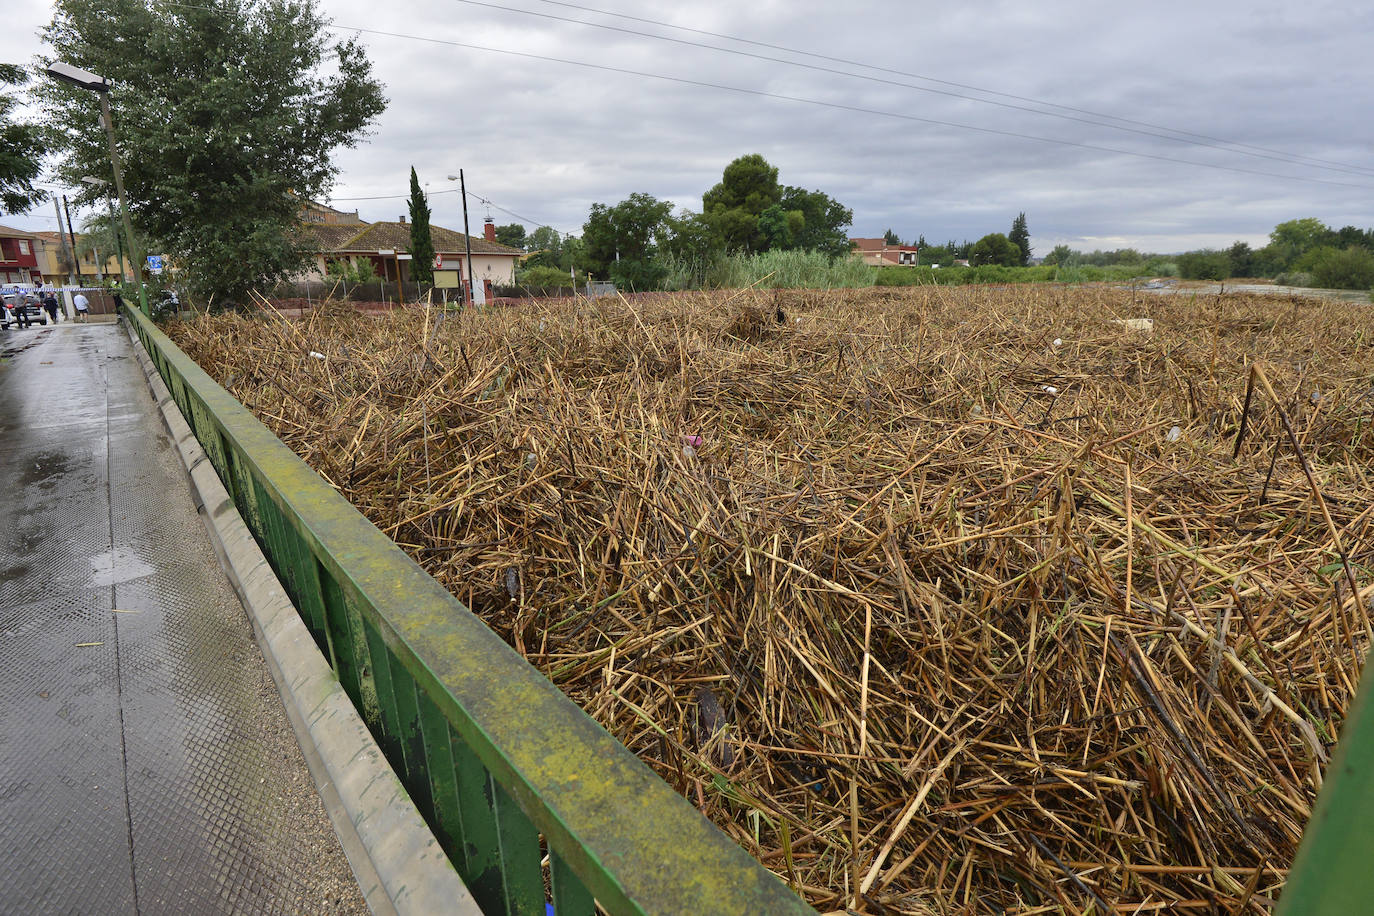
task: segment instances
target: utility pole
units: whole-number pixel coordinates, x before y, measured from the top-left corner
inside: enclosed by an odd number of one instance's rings
[[[66,217],[67,230],[70,241],[73,267],[76,273],[79,285],[80,273],[80,269],[76,243],[67,196],[64,194],[62,197],[62,204]]]
[[[58,199],[54,196],[53,201],[57,222],[60,250],[68,253],[67,261],[68,271],[68,285],[74,287],[78,285],[74,272],[76,264],[74,250],[68,251],[68,244],[67,237],[63,232],[62,212]]]
[[[467,201],[463,171],[461,168],[459,173],[460,187],[460,194],[462,198],[465,242],[465,258],[468,276],[467,298],[468,304],[472,304],[474,293],[472,260]]]

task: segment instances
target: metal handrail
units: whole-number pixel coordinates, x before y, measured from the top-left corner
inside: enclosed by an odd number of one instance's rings
[[[1368,768],[1374,759],[1374,681],[1367,664],[1355,699],[1349,708],[1331,759],[1325,770],[1325,781],[1303,834],[1302,841],[1278,904],[1278,914],[1340,916],[1369,911],[1374,900],[1374,869],[1370,868],[1374,849],[1374,799]]]
[[[544,915],[546,900],[541,841],[547,846],[552,900],[557,916],[591,916],[597,904],[612,914],[814,913],[803,901],[722,832],[548,681],[343,498],[144,316],[127,309],[135,330],[217,472],[345,689],[484,912]]]

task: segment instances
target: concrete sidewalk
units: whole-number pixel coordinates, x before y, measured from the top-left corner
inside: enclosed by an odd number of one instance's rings
[[[365,912],[366,908],[311,779],[245,614],[220,567],[189,493],[186,471],[169,441],[122,326],[92,323],[0,332],[0,657],[0,913],[234,913]]]

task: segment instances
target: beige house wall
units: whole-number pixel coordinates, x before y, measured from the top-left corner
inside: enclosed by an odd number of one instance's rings
[[[493,286],[513,285],[515,281],[515,267],[517,257],[473,254],[473,278],[478,281],[489,280]],[[323,280],[326,275],[326,258],[323,253],[313,256],[311,267],[294,279],[303,280]],[[441,270],[461,270],[464,281],[467,276],[463,256],[443,255]],[[355,266],[362,260],[370,259],[368,255],[355,255],[333,256],[332,260],[346,259]],[[395,279],[395,262],[387,257],[387,269],[391,280]]]
[[[66,284],[68,275],[60,269],[60,254],[62,247],[59,243],[40,237],[37,242],[37,258],[40,272],[45,282],[57,285]],[[81,282],[98,280],[100,272],[93,256],[89,255],[80,259],[79,272]],[[120,266],[117,254],[113,254],[104,260],[103,275],[108,279],[116,277],[120,274]],[[129,270],[127,257],[125,263],[125,271]]]

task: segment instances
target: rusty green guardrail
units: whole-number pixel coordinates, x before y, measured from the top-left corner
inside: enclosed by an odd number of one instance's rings
[[[596,903],[612,914],[815,913],[525,661],[281,442],[137,310],[125,310],[144,347],[317,643],[437,838],[486,914],[544,916],[549,895],[558,916],[592,916]],[[542,863],[547,845],[550,891],[547,897]]]
[[[1370,783],[1374,762],[1374,679],[1366,661],[1358,692],[1344,722],[1330,763],[1325,772],[1325,781],[1303,835],[1302,842],[1279,902],[1278,913],[1289,916],[1344,916],[1374,910],[1374,786]]]

